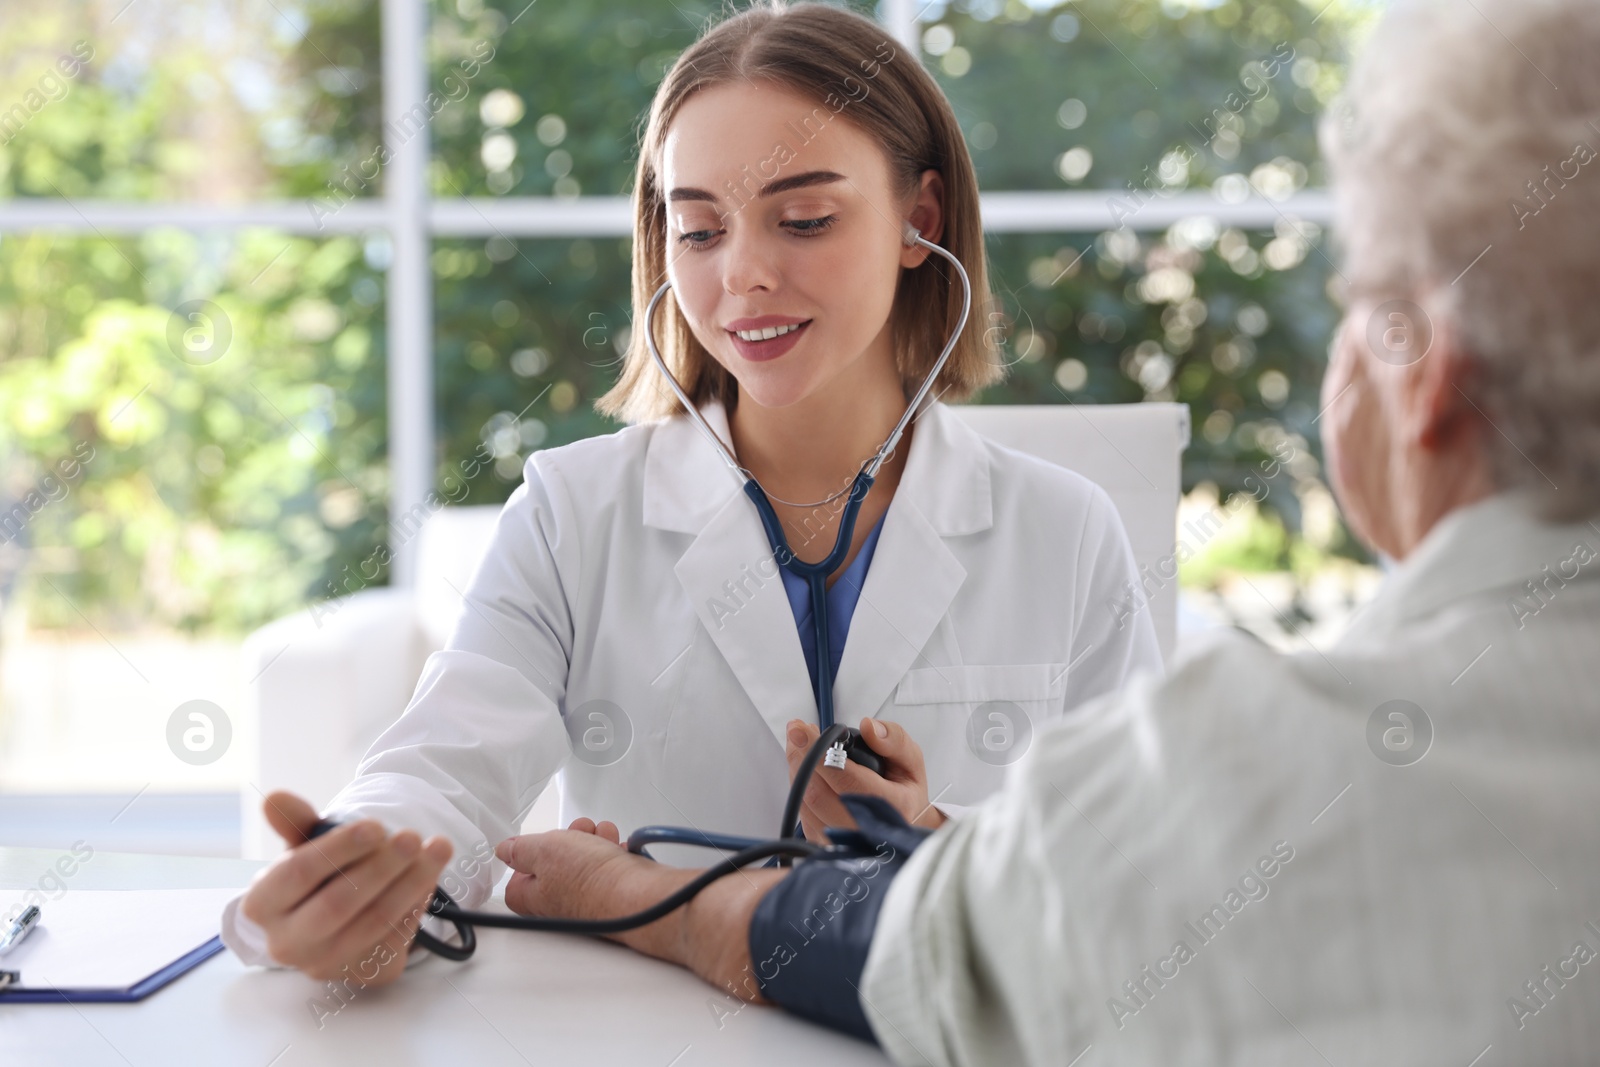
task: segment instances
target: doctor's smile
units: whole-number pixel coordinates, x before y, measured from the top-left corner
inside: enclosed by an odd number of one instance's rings
[[[756,361],[774,359],[793,349],[812,320],[794,320],[779,316],[760,316],[755,318],[738,320],[727,327],[727,331],[733,338],[738,351],[744,358]]]

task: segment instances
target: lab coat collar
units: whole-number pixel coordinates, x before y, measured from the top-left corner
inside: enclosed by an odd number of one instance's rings
[[[740,480],[687,416],[682,414],[661,421],[654,429],[646,453],[643,495],[643,520],[646,526],[697,535],[734,494],[740,494]],[[723,443],[733,452],[727,418],[721,402],[712,401],[699,409]]]
[[[697,535],[674,567],[700,621],[781,745],[790,719],[815,722],[817,709],[792,612],[758,515],[719,456],[686,417],[677,416],[656,427],[646,458],[644,518],[647,525]],[[993,516],[989,462],[983,439],[937,401],[912,423],[906,466],[888,511],[852,620],[834,689],[837,721],[851,726],[875,712],[917,660],[965,579],[966,571],[942,539],[989,529]],[[730,440],[723,405],[713,401],[701,409],[721,440]]]
[[[990,472],[981,437],[939,401],[933,401],[910,424],[911,449],[895,498],[909,497],[940,536],[957,536],[981,531],[993,525]],[[680,414],[657,425],[647,451],[642,518],[649,527],[699,534],[732,496],[744,497],[740,481],[688,417]],[[721,401],[711,400],[699,409],[718,437],[733,451],[727,413]]]
[[[1452,604],[1477,597],[1496,596],[1505,600],[1506,610],[1527,594],[1526,583],[1547,580],[1546,568],[1564,582],[1600,579],[1600,522],[1548,523],[1538,519],[1533,495],[1522,491],[1505,491],[1447,514],[1388,576],[1375,597],[1353,618],[1343,643],[1387,638]]]

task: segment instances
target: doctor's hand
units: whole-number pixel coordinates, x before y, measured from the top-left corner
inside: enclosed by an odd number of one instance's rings
[[[827,839],[823,832],[826,827],[855,828],[855,821],[838,797],[843,793],[873,794],[887,799],[912,825],[935,829],[947,821],[943,813],[930,804],[922,749],[899,724],[866,718],[858,726],[869,748],[886,760],[882,777],[852,761],[840,770],[818,764],[802,803],[801,822],[807,840],[825,844]],[[820,736],[820,728],[796,718],[788,723],[786,753],[792,782],[805,755]]]
[[[437,835],[424,843],[414,830],[402,830],[390,837],[378,820],[366,819],[345,823],[312,840],[307,835],[319,818],[316,809],[295,794],[277,790],[265,799],[264,810],[269,823],[291,848],[256,876],[240,903],[240,912],[265,930],[269,956],[318,980],[331,980],[349,971],[366,985],[387,985],[403,973],[409,946],[452,848],[448,839]]]

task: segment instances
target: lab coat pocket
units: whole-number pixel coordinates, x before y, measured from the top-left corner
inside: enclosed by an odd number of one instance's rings
[[[908,670],[893,694],[896,717],[923,747],[931,796],[946,790],[943,799],[956,804],[973,804],[1000,787],[1006,768],[1024,756],[1035,734],[1059,709],[1066,693],[1066,663],[1037,663],[1029,664],[941,666]]]

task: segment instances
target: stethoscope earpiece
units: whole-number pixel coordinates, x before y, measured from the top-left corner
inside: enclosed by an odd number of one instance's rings
[[[904,223],[902,234],[904,244],[909,247],[915,247],[917,242],[920,237],[920,231],[908,221]]]

